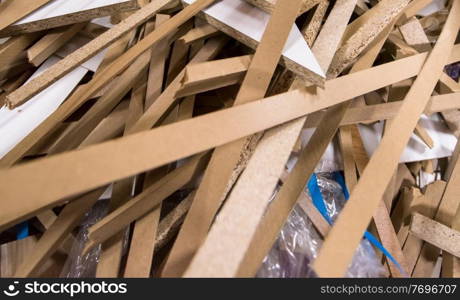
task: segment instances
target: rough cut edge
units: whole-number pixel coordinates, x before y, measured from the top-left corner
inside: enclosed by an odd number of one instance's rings
[[[139,8],[137,0],[132,0],[124,2],[96,8],[63,15],[23,24],[15,25],[11,25],[0,31],[0,37],[4,37],[45,30],[72,24],[79,23],[102,17],[108,16],[114,13],[124,11],[131,10]]]
[[[276,0],[245,0],[245,1],[250,3],[255,6],[256,6],[269,13],[272,13],[276,2]],[[322,0],[303,0],[304,3],[299,14],[299,15],[309,10],[319,3]]]
[[[258,45],[258,42],[247,36],[240,33],[240,32],[229,26],[202,12],[200,12],[197,16],[204,19],[212,26],[251,48],[256,49]],[[324,85],[325,79],[321,77],[321,76],[291,60],[283,55],[280,61],[281,65],[285,66],[288,69],[293,72],[300,77],[303,81],[310,82],[314,84],[322,87]]]

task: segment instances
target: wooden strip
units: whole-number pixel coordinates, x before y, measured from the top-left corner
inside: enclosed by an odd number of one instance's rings
[[[27,50],[27,54],[29,62],[36,66],[38,66],[46,60],[50,56],[65,44],[73,37],[82,29],[86,26],[86,23],[80,23],[67,27],[63,28],[59,28],[50,32],[31,47]]]
[[[455,1],[449,17],[438,41],[414,84],[408,94],[400,110],[370,161],[364,173],[346,205],[336,222],[324,244],[314,264],[314,269],[320,277],[338,277],[343,276],[365,229],[368,225],[371,217],[383,195],[385,189],[397,166],[399,158],[430,98],[431,93],[442,73],[446,60],[444,53],[451,50],[455,39],[455,35],[460,27],[460,19],[458,15],[460,11],[460,1]],[[344,245],[340,249],[335,245]]]
[[[185,199],[172,211],[165,217],[161,221],[158,227],[158,233],[156,239],[155,245],[155,249],[160,249],[173,239],[179,228],[182,223],[191,205],[194,195],[194,191]]]
[[[355,61],[359,54],[368,47],[371,42],[382,32],[395,17],[399,15],[411,0],[382,0],[371,10],[376,12],[369,20],[360,26],[358,30],[348,39],[346,41],[337,52],[331,65],[328,76],[337,76],[348,66]]]
[[[108,68],[115,69],[123,72],[123,68],[117,62],[121,62],[128,65],[131,61],[132,57],[132,50],[141,44],[142,48],[146,46],[146,37],[142,41],[131,48],[109,66],[103,69],[103,72],[98,72],[101,76],[93,79],[85,89],[73,94],[59,109],[50,116],[23,140],[11,151],[0,160],[0,167],[10,166],[16,162],[42,138],[49,134],[55,129],[56,125],[63,121],[82,105],[89,97],[96,92],[98,87],[102,86],[112,79],[109,75]],[[167,35],[170,30],[175,31],[174,24],[183,22],[184,14],[178,15],[164,24],[166,28],[163,26],[148,35],[157,41],[162,36]],[[211,44],[207,50],[210,52],[215,51],[218,46]],[[194,6],[191,14],[196,13],[199,7]],[[189,15],[185,15],[185,18],[192,17]],[[189,9],[186,14],[191,12]],[[125,60],[128,55],[129,59]],[[159,34],[155,35],[156,31]],[[167,23],[171,21],[173,23]],[[143,50],[138,48],[138,50]]]
[[[181,88],[176,94],[176,98],[179,98],[200,93],[214,89],[238,83],[243,79],[245,74],[249,67],[253,55],[242,56],[205,62],[188,66],[185,70],[185,74]]]
[[[317,60],[321,67],[329,66],[334,56],[335,51],[328,51],[328,49],[337,49],[342,37],[342,34],[335,34],[338,32],[343,32],[345,29],[358,0],[338,0],[332,9],[317,39],[312,48],[313,53],[317,53],[322,55],[317,55]]]
[[[204,239],[216,213],[225,196],[228,182],[232,175],[234,169],[240,159],[240,154],[247,142],[245,138],[215,150],[202,182],[199,187],[191,208],[177,239],[163,271],[163,276],[174,277],[182,275],[196,250]],[[237,96],[234,105],[239,105],[250,102],[265,96],[274,72],[282,54],[285,44],[302,4],[302,0],[281,0],[276,3],[275,9],[265,30],[264,34],[253,58]]]
[[[310,22],[307,27],[303,30],[302,29],[302,33],[309,46],[313,45],[314,42],[320,30],[324,18],[330,3],[330,1],[328,0],[321,0],[316,8],[315,12]]]
[[[101,242],[105,241],[134,221],[145,215],[161,203],[166,198],[183,186],[198,176],[205,166],[208,160],[209,156],[205,155],[199,155],[191,160],[183,166],[173,171],[160,180],[156,182],[146,189],[139,195],[118,208],[90,228],[88,234],[90,241],[87,246],[87,250]]]
[[[460,257],[460,232],[459,232],[419,214],[414,214],[411,222],[410,232],[419,238],[437,247],[442,250],[447,252],[457,257]]]
[[[77,148],[95,127],[101,122],[103,118],[107,116],[141,77],[148,66],[150,59],[150,53],[146,52],[133,62],[117,79],[117,84],[100,98],[78,122],[59,142],[50,152],[50,154],[58,153]]]
[[[115,26],[70,55],[27,84],[18,89],[7,97],[7,100],[12,108],[28,100],[71,71],[76,67],[80,65],[140,24],[144,22],[173,0],[156,0],[138,11]],[[151,46],[150,40],[145,39],[144,43],[135,48],[132,48],[121,57],[121,61],[125,62],[126,58],[133,58],[140,54],[137,50],[144,51]],[[169,30],[165,30],[160,34],[153,34],[152,42],[158,41]],[[129,64],[132,60],[128,59],[124,65]],[[172,26],[177,27],[177,22]]]
[[[42,31],[64,26],[90,21],[94,19],[112,15],[118,12],[129,11],[138,8],[138,0],[127,0],[115,2],[111,0],[111,4],[101,6],[101,1],[86,0],[82,4],[83,0],[79,0],[77,5],[65,3],[68,0],[54,0],[46,6],[30,14],[24,18],[0,31],[0,37],[11,36],[34,32]],[[100,6],[95,6],[93,2],[98,2]]]
[[[429,245],[424,244],[423,241],[412,235],[409,235],[409,223],[401,228],[400,232],[407,236],[403,249],[408,261],[409,272],[414,276],[419,277],[420,274],[419,273],[422,269],[426,270],[430,268],[431,264],[431,272],[435,264],[430,262],[429,257],[424,255]],[[428,186],[423,196],[414,200],[411,206],[411,213],[418,213],[430,218],[434,218],[436,214],[436,211],[441,201],[446,185],[445,181],[438,181]],[[427,277],[431,275],[430,273],[423,277]],[[407,218],[403,221],[408,222]],[[439,250],[438,255],[439,257]]]
[[[266,132],[243,173],[226,202],[204,243],[199,250],[188,269],[185,275],[193,277],[202,276],[252,276],[271,245],[280,229],[275,226],[281,227],[284,220],[279,225],[276,218],[280,210],[289,206],[282,207],[287,201],[278,201],[277,198],[290,192],[295,184],[309,174],[308,169],[314,159],[309,162],[307,157],[322,155],[324,149],[328,143],[322,140],[322,136],[331,136],[328,131],[337,129],[327,126],[322,130],[316,131],[313,140],[309,144],[297,166],[305,166],[307,170],[297,168],[297,177],[288,176],[288,181],[283,184],[284,192],[280,191],[268,210],[276,213],[274,217],[268,218],[267,225],[258,230],[257,225],[263,214],[287,160],[302,128],[305,117],[295,121]],[[224,250],[231,241],[239,241],[234,245],[231,257]],[[295,186],[301,190],[291,195],[296,201],[305,184]],[[334,47],[323,49],[320,45],[316,51],[335,51]],[[332,119],[327,121],[333,124],[336,114],[331,113]],[[344,26],[335,33],[340,36],[345,28]],[[325,64],[322,68],[327,69],[329,61],[323,60]],[[281,202],[276,208],[271,209],[272,205]],[[207,262],[204,264],[204,257],[208,257]],[[336,46],[341,38],[336,38]],[[238,224],[247,224],[243,226],[235,226]],[[334,113],[336,108],[330,108]],[[315,53],[320,56],[323,52]],[[347,23],[346,17],[343,23]],[[323,35],[322,38],[330,38]],[[250,251],[255,249],[255,253]]]
[[[167,111],[176,100],[174,96],[180,87],[184,72],[183,70],[154,102],[151,106],[147,108],[145,112],[142,116],[130,130],[130,133],[141,132],[139,131],[148,130],[158,123]],[[215,57],[224,45],[227,40],[220,38],[209,40],[190,62],[190,64],[201,62]]]
[[[71,232],[89,209],[93,206],[106,189],[104,188],[99,188],[99,189],[84,195],[75,200],[66,206],[49,228],[39,240],[32,253],[30,253],[20,267],[16,270],[15,277],[32,277],[37,275],[37,271],[42,265],[57,249],[60,245]]]
[[[219,33],[217,29],[212,26],[208,24],[203,25],[195,28],[189,31],[183,36],[177,41],[179,41],[186,45],[188,45],[197,41],[200,40],[211,37]]]
[[[2,16],[0,23],[0,30],[1,30],[12,24],[31,13],[39,8],[52,1],[53,0],[35,0],[32,2],[29,0],[5,0],[0,5],[0,9]]]
[[[165,64],[167,56],[169,49],[170,41],[165,39],[159,43],[157,47],[151,49],[151,56],[147,89],[146,93],[145,108],[150,107],[155,100],[161,95],[163,85],[165,69]],[[159,26],[171,18],[169,15],[161,14],[157,14],[155,21],[155,27]]]
[[[166,126],[147,132],[136,134],[76,151],[69,152],[6,169],[0,170],[0,189],[6,209],[0,212],[0,230],[31,215],[38,210],[59,203],[59,199],[93,189],[104,184],[139,173],[241,138],[328,107],[415,75],[422,67],[427,54],[421,54],[328,81],[324,90],[314,95],[297,90],[253,102]],[[53,180],[48,179],[47,170],[53,170]],[[131,153],[130,163],[125,163],[126,153]],[[77,160],[79,167],[78,171],[73,167]],[[16,199],[21,199],[20,205],[16,205]],[[66,184],[56,184],[56,179]],[[45,187],[48,193],[40,193]],[[254,116],[265,116],[262,118],[254,118]],[[189,137],[185,142],[184,135]],[[164,147],[156,147],[159,143]],[[238,124],[245,124],[244,128]]]

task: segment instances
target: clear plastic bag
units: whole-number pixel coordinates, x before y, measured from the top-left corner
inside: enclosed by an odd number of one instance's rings
[[[314,273],[310,267],[311,262],[316,258],[323,241],[320,235],[317,231],[300,205],[296,205],[291,213],[278,238],[270,252],[264,260],[262,265],[258,272],[257,277],[270,278],[302,278],[315,277]],[[349,268],[346,276],[353,278],[363,278],[382,277],[385,273],[384,269],[372,246],[367,240],[363,239],[360,244]],[[333,180],[331,174],[327,173],[322,173],[317,175],[318,183],[329,215],[334,221],[343,207],[346,201],[340,184]]]
[[[61,278],[90,278],[95,277],[97,267],[101,251],[101,245],[99,245],[90,250],[87,254],[83,255],[84,248],[88,240],[88,229],[104,217],[108,211],[109,200],[99,200],[85,216],[80,227],[74,243],[61,273]]]

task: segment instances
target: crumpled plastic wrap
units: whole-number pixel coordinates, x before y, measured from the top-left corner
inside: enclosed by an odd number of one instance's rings
[[[88,229],[104,217],[108,211],[109,200],[99,200],[85,216],[80,227],[66,262],[61,273],[61,278],[94,278],[96,274],[96,269],[98,264],[101,251],[101,244],[91,250],[85,255],[83,255],[83,251],[88,240]]]
[[[322,238],[299,204],[297,204],[294,208],[289,217],[272,249],[264,260],[262,265],[258,272],[257,277],[268,278],[307,278],[315,276],[314,272],[310,267],[311,262],[316,258],[323,242]],[[346,275],[351,278],[369,278],[382,277],[385,271],[371,244],[367,240],[363,239],[356,251],[355,255]],[[322,173],[317,175],[319,186],[329,214],[334,221],[346,202],[346,200],[340,185],[334,181],[329,173]]]

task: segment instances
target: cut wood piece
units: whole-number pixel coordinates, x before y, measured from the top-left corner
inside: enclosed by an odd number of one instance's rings
[[[363,50],[365,50],[380,33],[383,29],[389,25],[392,20],[401,13],[411,0],[382,0],[369,12],[373,11],[375,13],[364,23],[363,23],[355,33],[347,39],[335,55],[329,71],[328,72],[328,76],[337,76],[347,67],[356,60]]]
[[[158,233],[156,238],[155,247],[156,249],[160,249],[173,239],[184,219],[192,203],[194,196],[194,192],[193,192],[165,217],[161,221],[158,227]]]
[[[145,103],[145,109],[149,108],[152,104],[161,94],[163,86],[165,70],[165,65],[167,57],[169,50],[170,43],[169,39],[165,39],[159,43],[157,47],[151,49],[151,56],[149,70],[148,80]],[[157,14],[155,21],[155,27],[159,26],[171,18],[169,15],[161,14]]]
[[[205,166],[209,157],[208,155],[200,155],[193,158],[183,166],[171,172],[163,178],[149,187],[136,197],[126,203],[108,215],[89,229],[89,237],[90,241],[86,248],[87,250],[101,242],[105,241],[118,232],[127,226],[132,222],[145,215],[157,206],[166,198],[192,180],[198,176]]]
[[[185,274],[186,277],[209,276],[252,276],[256,271],[248,266],[257,268],[273,242],[284,220],[284,215],[276,204],[276,214],[267,220],[268,225],[260,230],[265,234],[269,231],[270,235],[259,234],[257,225],[261,219],[283,170],[289,156],[297,140],[303,125],[305,118],[300,119],[266,132],[263,138],[259,143],[248,164],[231,193],[209,233],[207,238],[197,253]],[[289,187],[286,181],[283,186],[285,193],[293,188],[303,189],[304,185],[292,186],[302,179],[288,177]],[[324,132],[319,131],[311,146],[320,148],[323,144],[320,140]],[[239,241],[232,248],[232,255],[224,251],[232,241]],[[316,151],[309,147],[307,152],[322,155],[322,150]],[[307,171],[297,170],[299,176],[309,176]],[[287,201],[276,201],[281,191],[274,200],[278,205],[284,205]],[[306,166],[307,170],[311,165],[304,162],[297,165]],[[297,189],[297,194],[293,193],[295,201],[300,193]],[[327,127],[326,132],[330,130],[335,131],[337,127],[333,128]],[[246,225],[242,227],[236,226],[233,222]],[[288,204],[284,208],[289,207],[288,212],[293,207]],[[204,263],[205,257],[209,258],[207,263]],[[258,247],[263,244],[262,250]],[[342,33],[339,28],[338,35]],[[334,51],[333,48],[326,51]],[[328,68],[327,65],[321,67]]]
[[[204,18],[213,26],[252,48],[256,48],[262,37],[271,16],[262,10],[247,3],[243,0],[223,0],[216,3],[203,11]],[[324,81],[324,74],[307,44],[301,34],[297,26],[293,26],[283,52],[283,57],[281,61],[289,69],[300,76],[316,84],[323,85]],[[187,4],[193,3],[197,0],[183,0]]]
[[[66,43],[82,29],[86,26],[86,23],[80,23],[68,27],[56,29],[49,33],[27,50],[27,55],[30,63],[36,66],[38,66],[46,60],[50,56],[62,46]]]
[[[445,51],[450,52],[455,40],[455,36],[460,26],[460,19],[458,15],[460,11],[460,2],[456,1],[453,5],[447,21],[437,43],[408,94],[399,112],[370,161],[364,173],[346,205],[339,216],[335,224],[322,247],[318,256],[314,263],[314,269],[320,277],[340,277],[344,275],[347,269],[363,233],[367,227],[374,212],[388,184],[396,169],[401,154],[429,100],[432,92],[443,71],[446,62]],[[345,245],[337,249],[337,245]]]
[[[419,238],[437,247],[442,250],[447,252],[457,257],[460,257],[460,232],[459,232],[448,227],[424,216],[420,214],[414,214],[411,223],[410,232]]]
[[[96,202],[106,189],[104,188],[99,188],[99,189],[84,195],[76,199],[71,203],[66,206],[57,218],[45,232],[43,236],[41,237],[31,253],[25,260],[15,273],[15,277],[35,277],[38,270],[47,259],[52,255],[80,221],[84,216]]]
[[[444,252],[443,258],[442,271],[442,275],[443,277],[452,278],[459,278],[460,276],[460,258],[452,255],[448,255]],[[452,222],[451,228],[454,230],[459,231],[460,229],[460,205],[459,207],[453,221]]]
[[[7,36],[46,30],[53,28],[89,21],[93,19],[111,15],[116,12],[132,10],[139,7],[136,0],[86,0],[72,1],[71,5],[68,0],[53,0],[30,14],[0,31],[0,36]]]
[[[133,126],[130,130],[130,133],[134,133],[150,129],[158,123],[175,101],[176,99],[175,95],[179,89],[185,72],[183,70],[156,99],[150,99],[146,98],[146,101],[154,101],[152,105],[149,106],[141,117]],[[203,46],[190,62],[189,65],[195,63],[202,62],[215,57],[225,44],[227,40],[224,38],[216,38],[209,41]]]
[[[176,92],[176,97],[179,98],[203,92],[238,83],[243,79],[245,74],[249,67],[252,58],[251,54],[246,56],[243,56],[218,60],[200,63],[191,65],[186,68],[184,78],[180,90]]]
[[[238,164],[241,160],[241,156],[248,152],[248,139],[242,139],[233,143],[217,148],[214,152],[201,184],[198,190],[190,212],[185,221],[183,228],[180,232],[163,271],[163,276],[176,277],[183,274],[200,244],[204,239],[218,209],[225,198],[229,188],[228,182],[232,179],[233,171],[238,168]],[[235,101],[234,105],[239,105],[253,101],[265,96],[274,72],[277,66],[286,43],[289,42],[289,36],[303,0],[282,0],[277,2],[274,12],[269,20],[260,43],[255,53]],[[213,270],[217,273],[207,275],[216,276],[222,275],[227,276],[231,275],[223,270]],[[275,159],[282,161],[288,157],[279,156]],[[192,271],[191,276],[200,276]],[[190,266],[195,262],[196,255]],[[278,164],[274,164],[276,170]]]
[[[398,101],[394,102],[390,101],[388,103],[371,105],[359,107],[349,108],[346,113],[340,125],[343,126],[362,123],[362,124],[371,123],[382,120],[387,120],[395,117],[402,104],[402,101]],[[424,113],[428,115],[439,112],[443,112],[454,109],[460,109],[460,93],[452,93],[450,94],[432,96],[431,101],[426,108]],[[325,114],[325,112],[319,112],[309,116],[305,125],[305,128],[316,128],[322,118]]]
[[[39,210],[53,205],[65,197],[78,194],[112,182],[213,148],[323,109],[416,75],[422,67],[428,54],[424,53],[328,81],[324,90],[315,95],[307,94],[301,90],[297,90],[264,99],[158,128],[153,130],[136,134],[76,151],[73,151],[0,170],[0,191],[6,207],[0,213],[0,230],[33,215]],[[125,164],[126,152],[131,154],[130,164]],[[52,179],[44,175],[52,169],[54,174]],[[459,61],[458,54],[451,56],[452,61]],[[78,160],[79,170],[73,167]],[[56,180],[66,183],[56,185]],[[40,193],[45,187],[48,193]],[[262,118],[254,118],[254,116],[265,116]],[[19,206],[16,199],[21,199]],[[183,136],[189,137],[184,141]]]
[[[0,10],[2,17],[0,23],[0,31],[19,20],[53,0],[36,0],[32,2],[29,0],[7,0],[0,3]]]
[[[173,0],[159,0],[151,3],[129,17],[119,24],[115,26],[70,55],[54,66],[30,82],[9,95],[8,100],[12,106],[16,106],[28,100],[60,78],[68,73],[89,59],[127,33],[150,18],[157,12]],[[134,51],[128,51],[125,56],[132,57]],[[153,40],[157,42],[157,37]]]
[[[405,278],[410,277],[407,264],[406,259],[402,250],[401,244],[398,239],[394,228],[391,222],[389,214],[388,209],[384,201],[380,201],[380,203],[376,211],[373,216],[374,221],[376,225],[379,237],[382,243],[387,250],[393,255],[395,259],[400,265],[399,267],[395,265],[393,261],[387,259],[392,277],[397,278]]]
[[[302,34],[304,37],[306,41],[309,46],[313,45],[314,42],[319,32],[328,8],[330,3],[329,0],[321,0],[316,8],[316,9],[308,25],[302,30]]]
[[[203,25],[195,28],[189,31],[183,36],[178,40],[180,41],[186,45],[190,44],[199,40],[211,37],[219,33],[219,29],[218,31],[214,26],[207,24]]]
[[[62,103],[74,89],[88,71],[85,68],[79,67],[31,99],[28,103],[10,111],[7,107],[0,108],[0,133],[2,137],[2,142],[0,146],[0,157],[4,157],[12,149],[17,145],[52,113],[57,110]],[[42,66],[31,76],[36,76],[59,61],[57,57],[52,57],[42,64]]]
[[[408,22],[403,25],[399,27],[399,30],[407,44],[415,48],[418,52],[422,52],[431,50],[431,45],[419,20],[415,16],[408,21]]]
[[[50,150],[49,154],[55,154],[77,148],[98,124],[110,113],[126,94],[141,77],[146,69],[150,60],[150,53],[144,53],[131,64],[117,79],[117,84],[100,98],[95,105],[93,105],[70,131]]]
[[[0,45],[0,65],[3,66],[7,64],[10,64],[14,62],[23,57],[23,51],[31,45],[35,41],[40,38],[41,34],[39,33],[33,33],[10,38],[4,43]]]
[[[262,9],[267,12],[272,13],[274,9],[276,2],[276,0],[245,0],[253,5],[258,7]],[[303,3],[301,8],[299,12],[299,14],[301,14],[307,11],[312,8],[322,0],[303,0]]]
[[[326,21],[313,46],[312,50],[317,56],[318,63],[324,68],[330,64],[336,51],[326,51],[329,49],[337,49],[342,37],[342,34],[345,29],[352,14],[354,7],[356,6],[357,0],[338,0],[332,9]]]

